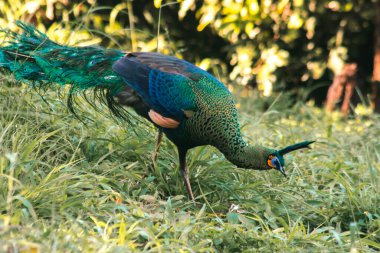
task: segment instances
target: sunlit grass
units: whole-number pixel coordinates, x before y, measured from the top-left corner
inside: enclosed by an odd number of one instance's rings
[[[35,91],[14,84],[12,80],[1,76],[0,93],[0,251],[17,252],[53,252],[123,252],[127,251],[178,252],[220,252],[253,251],[274,252],[336,251],[349,252],[380,250],[380,141],[380,119],[374,116],[368,115],[348,119],[326,116],[320,109],[302,104],[290,110],[279,110],[274,107],[265,113],[257,110],[260,101],[244,98],[240,103],[242,130],[248,140],[277,148],[304,140],[318,140],[311,150],[295,153],[287,158],[288,179],[274,171],[263,172],[233,168],[214,147],[201,147],[193,150],[189,156],[190,177],[198,205],[194,205],[188,199],[178,168],[176,149],[169,141],[165,140],[156,165],[152,165],[151,158],[156,133],[154,128],[142,122],[136,122],[134,127],[116,123],[85,105],[78,111],[84,122],[79,121],[69,113],[59,93],[55,91],[39,94]]]

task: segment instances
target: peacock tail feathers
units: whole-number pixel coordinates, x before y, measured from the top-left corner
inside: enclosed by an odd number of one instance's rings
[[[33,26],[17,21],[17,26],[21,28],[22,33],[18,33],[7,30],[0,30],[0,32],[6,34],[5,46],[0,46],[0,67],[10,70],[14,75],[16,79],[28,83],[32,88],[40,89],[45,87],[50,88],[55,83],[63,86],[67,84],[71,85],[69,91],[67,103],[69,110],[77,116],[74,108],[77,103],[77,97],[81,95],[92,106],[98,109],[97,102],[106,104],[113,117],[117,119],[129,120],[131,115],[116,101],[114,96],[121,91],[125,84],[121,78],[112,70],[112,64],[116,61],[123,57],[125,53],[119,50],[111,49],[106,49],[94,46],[82,47],[73,47],[58,44],[52,41],[44,34],[40,32]]]

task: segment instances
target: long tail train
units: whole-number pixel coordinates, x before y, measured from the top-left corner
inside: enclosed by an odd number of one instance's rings
[[[45,35],[32,26],[19,22],[15,23],[24,31],[20,34],[7,30],[0,30],[0,31],[6,35],[5,46],[0,46],[0,68],[4,68],[14,73],[15,79],[27,82],[33,87],[50,86],[54,83],[61,85],[70,84],[71,86],[68,98],[68,108],[75,114],[74,108],[75,98],[76,94],[87,94],[82,92],[92,88],[94,92],[93,97],[105,103],[113,116],[129,120],[128,115],[120,103],[115,102],[115,97],[125,86],[123,80],[112,71],[112,64],[126,54],[123,51],[92,46],[84,47],[73,47],[60,45],[52,41]],[[94,107],[94,103],[85,95],[87,101]]]

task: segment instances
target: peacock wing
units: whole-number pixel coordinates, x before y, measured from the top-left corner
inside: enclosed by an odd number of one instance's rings
[[[196,97],[194,92],[194,88],[199,79],[203,77],[206,72],[187,62],[177,58],[156,53],[130,53],[113,64],[113,70],[121,76],[126,83],[138,93],[149,107],[156,112],[165,117],[174,119],[180,121],[188,117],[192,112],[197,110]]]

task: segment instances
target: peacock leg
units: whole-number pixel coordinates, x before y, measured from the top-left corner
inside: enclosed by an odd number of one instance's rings
[[[179,157],[179,163],[182,175],[183,175],[185,182],[186,187],[190,198],[194,201],[195,201],[195,199],[191,188],[191,184],[190,184],[188,168],[186,164],[186,156],[187,150],[178,149]]]
[[[156,142],[155,148],[152,158],[154,163],[156,162],[158,155],[158,154],[161,144],[163,136],[163,133],[161,129],[158,129],[158,132]]]

